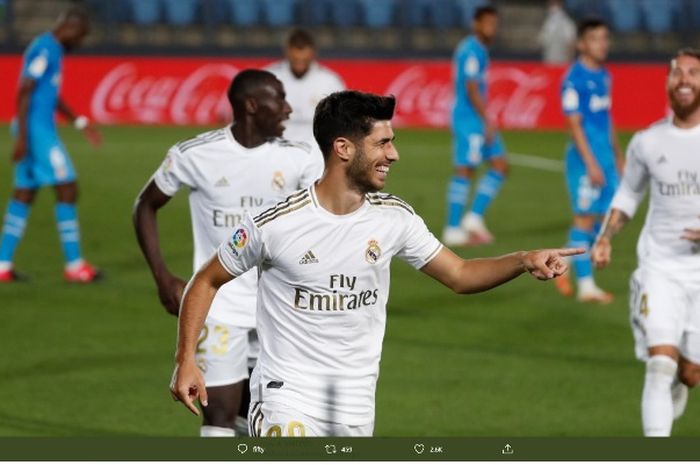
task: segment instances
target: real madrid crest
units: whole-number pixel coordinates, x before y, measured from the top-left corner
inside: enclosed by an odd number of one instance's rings
[[[286,183],[282,171],[276,171],[273,173],[272,184],[271,182],[273,189],[280,191],[284,189]]]
[[[366,249],[365,256],[366,260],[371,264],[375,264],[379,259],[381,254],[381,250],[376,240],[370,240],[368,243],[368,248]]]

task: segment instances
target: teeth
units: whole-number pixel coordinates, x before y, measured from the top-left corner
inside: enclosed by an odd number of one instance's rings
[[[376,169],[379,171],[384,173],[388,173],[389,169],[389,167],[387,166],[380,166]]]
[[[677,89],[677,92],[681,94],[688,94],[692,93],[692,89],[688,87],[682,87]]]

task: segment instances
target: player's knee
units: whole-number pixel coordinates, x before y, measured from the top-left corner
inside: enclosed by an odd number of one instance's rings
[[[73,204],[77,202],[78,196],[78,188],[76,183],[72,182],[72,183],[65,184],[56,186],[56,197],[58,202],[63,203],[68,203]]]
[[[505,158],[499,158],[492,161],[492,169],[497,172],[503,177],[507,177],[510,171],[510,166]]]
[[[28,205],[33,203],[35,196],[35,192],[31,190],[25,189],[16,189],[13,195],[14,200]]]
[[[691,388],[697,386],[700,382],[700,365],[695,364],[687,362],[682,364],[679,371],[679,378],[682,383]]]
[[[474,175],[474,170],[468,167],[460,166],[459,167],[455,167],[454,175],[458,177],[460,177],[468,179],[472,179]]]
[[[208,406],[202,408],[203,412],[203,422],[205,425],[222,427],[234,429],[236,423],[236,419],[238,415],[238,406],[234,406],[231,402],[221,401],[217,402],[217,400],[209,397],[208,402]]]

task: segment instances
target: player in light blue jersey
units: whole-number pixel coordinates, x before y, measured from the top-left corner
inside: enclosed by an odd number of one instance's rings
[[[499,191],[508,171],[508,166],[504,144],[493,123],[488,119],[486,111],[487,95],[486,75],[489,63],[487,46],[492,42],[498,28],[498,12],[493,6],[483,6],[476,9],[473,24],[473,34],[462,40],[456,50],[453,58],[455,91],[455,103],[452,115],[454,173],[448,185],[447,200],[448,205],[447,224],[443,231],[442,242],[449,246],[485,244],[493,241],[493,237],[486,227],[483,218],[487,209]],[[471,184],[477,169],[485,161],[489,162],[489,169],[479,182],[470,211],[463,216],[468,200]]]
[[[59,138],[55,122],[55,114],[57,110],[83,132],[97,146],[100,141],[99,135],[84,116],[77,116],[59,96],[63,53],[80,45],[89,31],[88,17],[81,9],[71,8],[60,16],[53,30],[40,35],[33,40],[25,52],[23,59],[17,99],[17,113],[14,130],[15,142],[12,154],[14,169],[14,192],[6,210],[0,240],[0,282],[11,282],[19,279],[13,264],[15,250],[23,235],[33,200],[38,189],[44,186],[54,186],[56,193],[55,215],[66,264],[63,278],[71,282],[91,282],[100,275],[94,268],[82,259],[76,208],[77,188],[75,170],[67,152]]]
[[[613,126],[611,116],[611,78],[604,65],[609,49],[609,32],[605,22],[593,18],[584,20],[579,24],[577,46],[580,57],[568,70],[564,78],[561,91],[562,107],[571,131],[572,140],[566,148],[565,172],[567,188],[570,196],[574,218],[573,225],[569,232],[568,241],[570,245],[590,249],[596,237],[602,217],[607,211],[616,189],[624,161]],[[573,267],[578,283],[578,300],[585,302],[610,303],[613,295],[602,290],[594,283],[590,255],[587,253],[573,258]],[[573,290],[567,276],[563,276],[555,282],[560,292],[568,296],[573,295]]]

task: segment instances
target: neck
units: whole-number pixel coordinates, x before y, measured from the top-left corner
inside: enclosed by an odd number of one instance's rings
[[[322,177],[316,185],[315,190],[317,198],[321,206],[326,210],[336,215],[345,215],[353,212],[361,207],[365,200],[365,193],[360,191],[350,183],[341,166],[327,167]]]
[[[253,126],[248,124],[234,123],[231,128],[231,131],[235,140],[244,147],[249,148],[253,148],[264,144],[269,138],[261,136],[258,132],[254,130]]]
[[[684,129],[691,129],[699,125],[700,125],[700,107],[692,113],[683,118],[680,117],[674,114],[672,122],[677,127]]]
[[[602,65],[603,64],[599,62],[588,56],[584,55],[580,56],[580,60],[584,65],[586,67],[590,69],[599,69]]]

